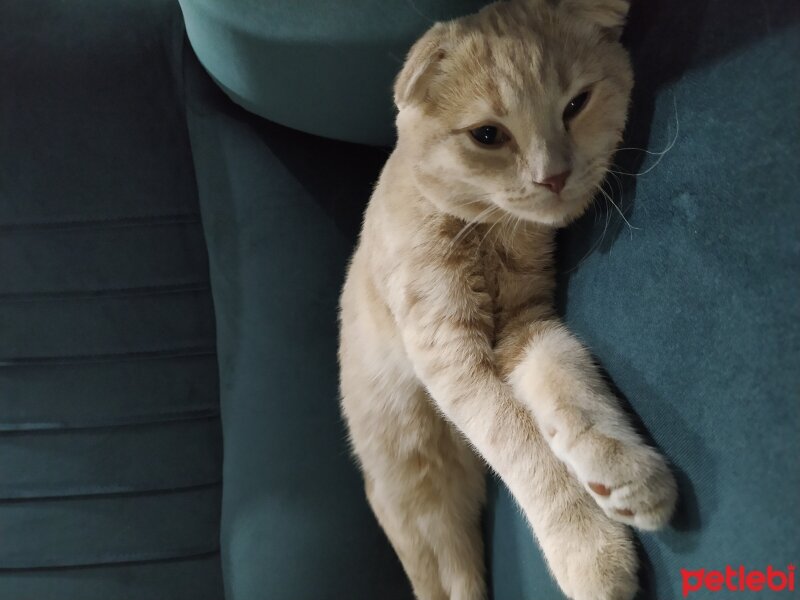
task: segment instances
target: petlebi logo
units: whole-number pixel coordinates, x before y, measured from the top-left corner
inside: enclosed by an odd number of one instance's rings
[[[726,564],[725,570],[715,570],[699,569],[695,570],[681,569],[683,598],[695,592],[705,591],[714,592],[739,592],[750,591],[779,592],[795,590],[795,565],[788,565],[785,570],[777,569],[770,565],[763,570],[747,569],[743,565],[736,568]]]

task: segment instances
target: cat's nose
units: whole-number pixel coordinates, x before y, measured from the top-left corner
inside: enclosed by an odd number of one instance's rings
[[[565,186],[567,180],[571,173],[572,172],[568,170],[561,173],[547,177],[540,181],[536,181],[535,184],[547,187],[552,191],[557,194],[561,192]]]

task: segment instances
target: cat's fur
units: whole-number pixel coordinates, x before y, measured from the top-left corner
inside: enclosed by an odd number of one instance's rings
[[[628,600],[635,595],[637,562],[628,525],[653,530],[668,522],[676,500],[675,482],[663,458],[640,439],[583,347],[559,321],[553,310],[552,244],[555,229],[583,213],[603,177],[624,126],[632,79],[628,57],[617,40],[629,6],[624,0],[511,0],[490,5],[478,14],[435,26],[415,44],[396,83],[398,144],[385,167],[370,202],[341,299],[341,378],[342,408],[363,473],[368,500],[398,554],[420,600],[478,600],[486,597],[479,517],[484,497],[484,461],[503,479],[528,519],[554,576],[565,593],[574,600]],[[514,138],[503,148],[486,150],[470,139],[469,129],[489,123],[502,125]],[[590,86],[592,97],[567,128],[561,117],[568,100]],[[536,183],[567,168],[572,171],[560,196]]]

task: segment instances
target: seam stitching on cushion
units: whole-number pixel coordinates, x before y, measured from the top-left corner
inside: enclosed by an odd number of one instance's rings
[[[16,231],[60,229],[75,229],[105,227],[132,227],[150,225],[166,225],[196,223],[200,223],[200,215],[196,212],[191,213],[159,214],[138,216],[116,217],[98,218],[81,220],[77,219],[73,220],[68,219],[62,220],[24,223],[0,223],[0,232],[11,232]]]
[[[221,478],[206,482],[170,487],[157,487],[146,489],[138,489],[111,491],[100,491],[70,494],[59,494],[36,496],[4,497],[0,498],[0,506],[29,503],[43,503],[57,501],[76,502],[95,499],[110,498],[156,496],[174,495],[184,493],[209,490],[221,486]]]
[[[33,302],[41,300],[73,298],[126,297],[130,297],[185,293],[210,290],[209,281],[177,284],[169,284],[145,286],[118,287],[84,290],[64,290],[29,292],[16,292],[0,293],[0,301],[19,302]]]
[[[65,570],[73,570],[120,566],[170,562],[177,562],[203,559],[218,556],[220,552],[219,544],[215,544],[210,550],[200,548],[182,551],[175,554],[164,554],[159,556],[155,553],[132,553],[111,555],[118,560],[99,560],[82,563],[18,567],[8,567],[0,566],[0,573],[38,571]]]
[[[0,357],[0,368],[21,367],[86,363],[98,363],[137,360],[154,360],[200,356],[216,356],[216,350],[212,347],[192,347],[188,348],[182,348],[147,351],[135,351],[116,353],[77,355],[5,358]]]
[[[56,434],[64,432],[99,429],[131,428],[191,421],[209,420],[219,418],[220,411],[218,407],[210,406],[206,408],[196,408],[179,411],[167,412],[159,414],[124,416],[115,421],[106,421],[69,423],[53,421],[49,422],[45,421],[35,422],[27,421],[18,423],[8,422],[0,422],[0,437],[9,436],[16,434],[23,435],[30,433],[49,433]]]
[[[29,502],[88,499],[95,499],[134,496],[146,494],[156,496],[166,492],[192,491],[207,488],[218,487],[221,483],[220,478],[165,487],[163,482],[149,482],[141,487],[132,488],[105,486],[97,486],[93,488],[77,486],[71,489],[67,485],[62,492],[46,492],[37,494],[33,493],[0,497],[0,506],[10,504],[17,504]]]

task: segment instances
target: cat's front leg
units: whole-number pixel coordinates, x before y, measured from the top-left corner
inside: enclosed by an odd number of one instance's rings
[[[654,530],[662,527],[671,519],[677,499],[677,485],[665,460],[658,451],[646,443],[634,429],[618,401],[600,375],[587,350],[557,321],[546,321],[526,326],[525,343],[508,378],[514,389],[515,395],[531,409],[539,427],[556,455],[569,467],[609,517],[641,529]]]
[[[487,309],[481,280],[468,272],[428,267],[414,270],[413,285],[401,286],[395,312],[405,347],[417,375],[427,389],[438,408],[464,435],[509,488],[530,522],[552,572],[566,595],[573,600],[631,600],[637,591],[637,559],[628,527],[609,519],[550,450],[529,412],[514,397],[510,386],[499,378],[492,343],[493,317]]]

